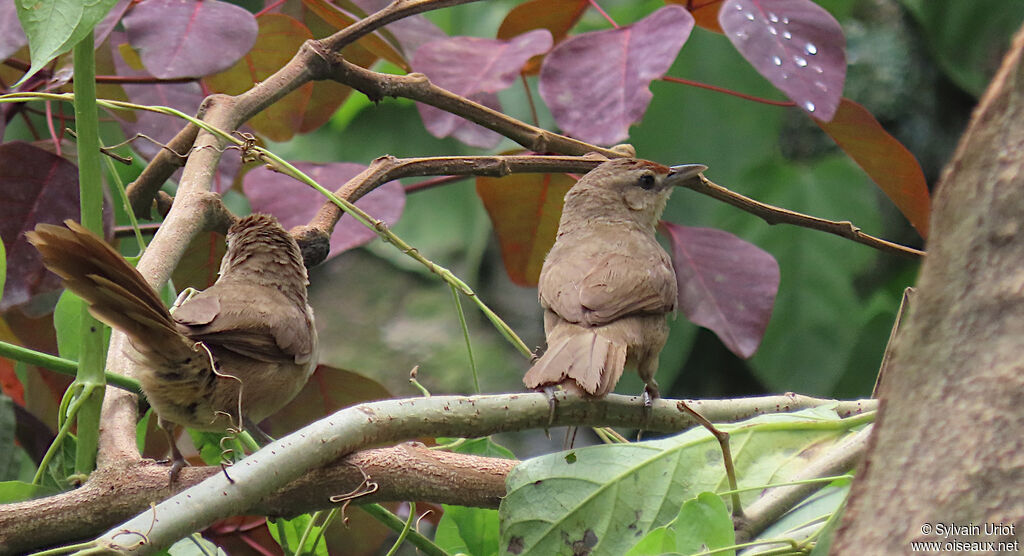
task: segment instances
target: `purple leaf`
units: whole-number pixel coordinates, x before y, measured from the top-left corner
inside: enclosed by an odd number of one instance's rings
[[[0,307],[0,311],[25,303],[35,294],[59,289],[60,281],[56,276],[47,272],[38,253],[24,238],[24,232],[31,230],[40,222],[58,224],[68,218],[79,219],[79,196],[77,167],[63,158],[26,142],[12,141],[0,145],[0,198],[5,199],[0,205],[0,236],[6,248],[8,274]]]
[[[0,0],[0,60],[8,58],[19,49],[29,43],[22,28],[16,12],[15,0]]]
[[[273,214],[278,217],[283,227],[289,229],[295,226],[309,223],[326,199],[315,190],[289,177],[261,166],[248,172],[243,179],[243,189],[251,204],[253,211]],[[402,213],[405,202],[405,191],[399,182],[391,181],[377,188],[357,201],[356,205],[373,217],[385,221],[389,226],[394,224]],[[299,162],[292,164],[329,190],[335,190],[348,180],[364,170],[367,166],[346,162],[323,164],[308,162]],[[377,235],[350,216],[343,216],[332,233],[330,257],[367,243]]]
[[[695,19],[685,9],[677,5],[667,5],[632,25],[609,30],[580,34],[561,43],[547,55],[540,72],[539,91],[559,126],[568,134],[585,141],[605,145],[617,143],[627,138],[630,126],[641,119],[653,96],[648,87],[652,80],[662,77],[669,68],[692,31]]]
[[[143,134],[151,139],[137,138],[132,141],[133,150],[149,161],[188,123],[173,116],[146,111],[136,111],[135,121],[117,120],[127,138],[131,139],[137,134]],[[123,89],[130,101],[137,104],[167,106],[190,115],[195,115],[204,97],[200,84],[196,82],[177,83],[124,84]],[[144,71],[134,69],[123,58],[117,46],[123,42],[125,37],[123,32],[115,31],[110,34],[110,45],[114,50],[113,59],[118,75],[125,76],[150,76]],[[226,188],[230,185],[241,166],[240,156],[232,156],[226,153],[218,167],[217,180],[218,191]]]
[[[548,51],[552,44],[551,33],[545,29],[528,32],[509,40],[487,39],[472,37],[454,37],[428,42],[416,51],[411,64],[413,70],[427,75],[433,83],[454,93],[490,107],[499,110],[496,93],[509,87],[515,82],[523,65],[532,57]],[[472,146],[491,148],[497,145],[501,137],[497,133],[467,122],[458,116],[421,103],[418,107],[425,126],[429,132],[439,138],[453,135]]]
[[[730,351],[744,359],[751,357],[758,348],[770,318],[780,280],[779,265],[772,256],[756,246],[722,230],[707,228],[687,227],[662,221],[662,228],[670,238],[679,289],[679,307],[689,320],[713,331]]]
[[[197,77],[220,72],[230,67],[254,46],[258,31],[255,17],[243,8],[217,0],[147,0],[134,7],[122,21],[132,46],[138,50],[144,65],[153,75],[160,78]]]
[[[801,108],[820,121],[830,122],[838,107],[844,85],[846,68],[844,35],[838,22],[824,9],[809,0],[725,0],[719,12],[719,22],[726,36],[753,67]]]
[[[131,0],[118,0],[118,2],[105,17],[102,21],[98,23],[94,29],[94,47],[99,48],[110,34],[111,34],[125,13],[131,6]]]

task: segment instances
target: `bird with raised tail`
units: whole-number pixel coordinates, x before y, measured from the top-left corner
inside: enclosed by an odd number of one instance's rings
[[[227,232],[227,247],[215,285],[180,300],[171,313],[156,292],[135,268],[101,239],[76,222],[68,220],[65,227],[41,223],[25,236],[41,252],[45,266],[62,278],[66,287],[84,299],[97,319],[125,333],[135,352],[128,355],[139,364],[138,380],[161,425],[168,432],[174,423],[198,430],[220,431],[258,422],[280,409],[299,392],[315,367],[317,338],[312,310],[307,301],[307,273],[297,243],[272,215],[255,214],[239,219]],[[176,468],[184,462],[171,442]]]
[[[697,176],[708,167],[698,164],[669,167],[639,159],[616,159],[604,162],[580,179],[567,193],[554,246],[546,256],[539,279],[539,300],[543,308],[547,349],[526,374],[523,383],[529,388],[551,390],[556,386],[591,397],[603,397],[613,390],[626,367],[635,367],[644,383],[645,406],[660,395],[654,375],[669,332],[666,315],[676,310],[677,284],[671,261],[656,239],[656,228],[673,187]]]

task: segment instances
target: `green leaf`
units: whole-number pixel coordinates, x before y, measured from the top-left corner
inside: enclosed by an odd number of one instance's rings
[[[508,449],[497,443],[490,437],[482,437],[484,438],[467,439],[462,443],[456,446],[451,447],[450,451],[457,453],[489,457],[508,459],[516,459],[515,455]],[[436,439],[437,443],[442,445],[451,443],[459,439],[442,437]]]
[[[78,362],[81,342],[81,321],[83,300],[72,292],[65,290],[60,296],[54,312],[54,326],[57,333],[58,351],[61,357]],[[111,331],[109,327],[99,323],[104,329],[104,343],[108,344]]]
[[[732,520],[728,509],[720,496],[713,493],[703,492],[694,499],[689,500],[682,506],[676,520],[676,550],[685,553],[691,553],[709,549],[723,548],[735,544],[735,537]],[[721,553],[726,556],[735,552]]]
[[[201,459],[208,465],[219,465],[223,463],[229,463],[241,459],[244,455],[241,444],[224,433],[186,429],[194,445],[199,452]]]
[[[709,492],[704,492],[684,503],[674,521],[670,524],[653,530],[628,552],[626,556],[656,556],[669,552],[688,554],[714,549],[723,548],[735,544],[735,537],[732,520],[728,509],[720,496]],[[719,553],[725,555],[734,554],[734,550]]]
[[[22,79],[22,81],[36,72],[56,57],[67,52],[90,32],[98,22],[102,20],[118,0],[16,0],[17,13],[29,42],[31,57],[31,68]]]
[[[63,438],[60,446],[50,462],[42,477],[42,485],[52,488],[58,491],[69,490],[72,486],[68,480],[69,477],[75,473],[75,464],[77,445],[77,439],[72,435],[69,434]]]
[[[166,554],[173,556],[214,556],[224,555],[228,554],[215,544],[201,536],[200,534],[196,533],[180,540],[166,550]]]
[[[303,514],[290,519],[268,519],[267,523],[270,533],[283,549],[286,554],[316,554],[322,556],[328,556],[326,542],[319,532],[324,528],[320,525],[314,525],[312,516],[308,514]],[[310,531],[306,536],[304,544],[300,548],[299,543],[308,527]],[[314,548],[313,544],[315,540],[319,540]]]
[[[0,503],[12,503],[35,499],[57,494],[61,491],[50,486],[38,485],[20,481],[2,481],[0,484]]]
[[[727,483],[719,444],[704,428],[698,428],[670,438],[640,443],[597,446],[576,449],[577,462],[569,465],[562,454],[551,454],[523,462],[512,471],[507,480],[507,494],[499,509],[502,525],[501,549],[518,554],[571,554],[576,551],[622,555],[646,533],[676,517],[683,502],[704,492],[725,491]],[[841,420],[831,408],[819,408],[792,414],[762,416],[737,424],[720,426],[730,434],[740,488],[757,487],[740,495],[746,505],[761,495],[758,489],[787,480],[846,436],[862,420]],[[722,541],[717,532],[710,538],[701,533],[702,542]]]
[[[831,519],[835,512],[841,508],[848,494],[850,481],[844,480],[835,482],[817,492],[788,512],[776,522],[768,527],[751,542],[762,542],[775,539],[784,539],[802,542],[814,535],[820,534],[827,523],[838,520]],[[783,548],[792,546],[787,542],[775,544],[761,544],[760,548],[766,550],[773,548]]]
[[[450,554],[465,553],[474,556],[487,556],[499,554],[499,519],[497,510],[449,505],[443,505],[444,513],[438,525],[435,537],[435,543]]]

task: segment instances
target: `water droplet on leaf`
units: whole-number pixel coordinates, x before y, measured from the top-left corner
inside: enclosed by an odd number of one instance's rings
[[[818,52],[817,46],[812,43],[808,42],[805,47],[805,52],[809,55],[816,55]]]

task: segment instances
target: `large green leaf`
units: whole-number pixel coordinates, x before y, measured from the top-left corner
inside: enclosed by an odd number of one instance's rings
[[[38,485],[20,481],[0,481],[0,502],[5,504],[35,499],[57,494],[61,491],[50,486]]]
[[[102,20],[118,0],[16,0],[17,13],[29,42],[31,57],[31,68],[25,75],[30,76],[58,56],[67,52],[90,32],[98,22]]]
[[[451,554],[464,553],[473,556],[490,556],[499,554],[499,519],[497,510],[478,508],[471,508],[460,506],[444,505],[444,515],[438,524],[435,541],[439,546]]]
[[[328,556],[326,542],[319,533],[323,529],[323,525],[315,525],[311,515],[303,514],[289,519],[278,518],[268,520],[267,525],[271,534],[283,549],[286,554],[314,554],[318,556]],[[309,533],[305,535],[305,540],[301,546],[299,544],[307,530],[310,529]]]
[[[501,546],[504,551],[519,554],[572,554],[582,550],[597,554],[623,554],[647,532],[675,518],[684,502],[706,491],[725,491],[727,483],[719,443],[702,427],[670,438],[647,442],[589,447],[575,450],[576,457],[571,464],[562,454],[552,454],[526,461],[513,470],[507,481],[507,494],[499,508],[502,524]],[[847,435],[850,428],[863,421],[840,420],[832,409],[820,408],[800,413],[762,416],[738,424],[721,427],[730,433],[739,487],[765,487],[788,480],[814,459],[812,455],[824,453]],[[744,505],[760,496],[758,488],[741,494]]]
[[[628,552],[626,556],[659,556],[668,552],[690,554],[706,550],[723,548],[735,544],[735,535],[731,516],[721,497],[713,493],[705,492],[685,502],[674,521],[670,524],[653,530]],[[726,556],[734,554],[734,550],[720,553]]]

